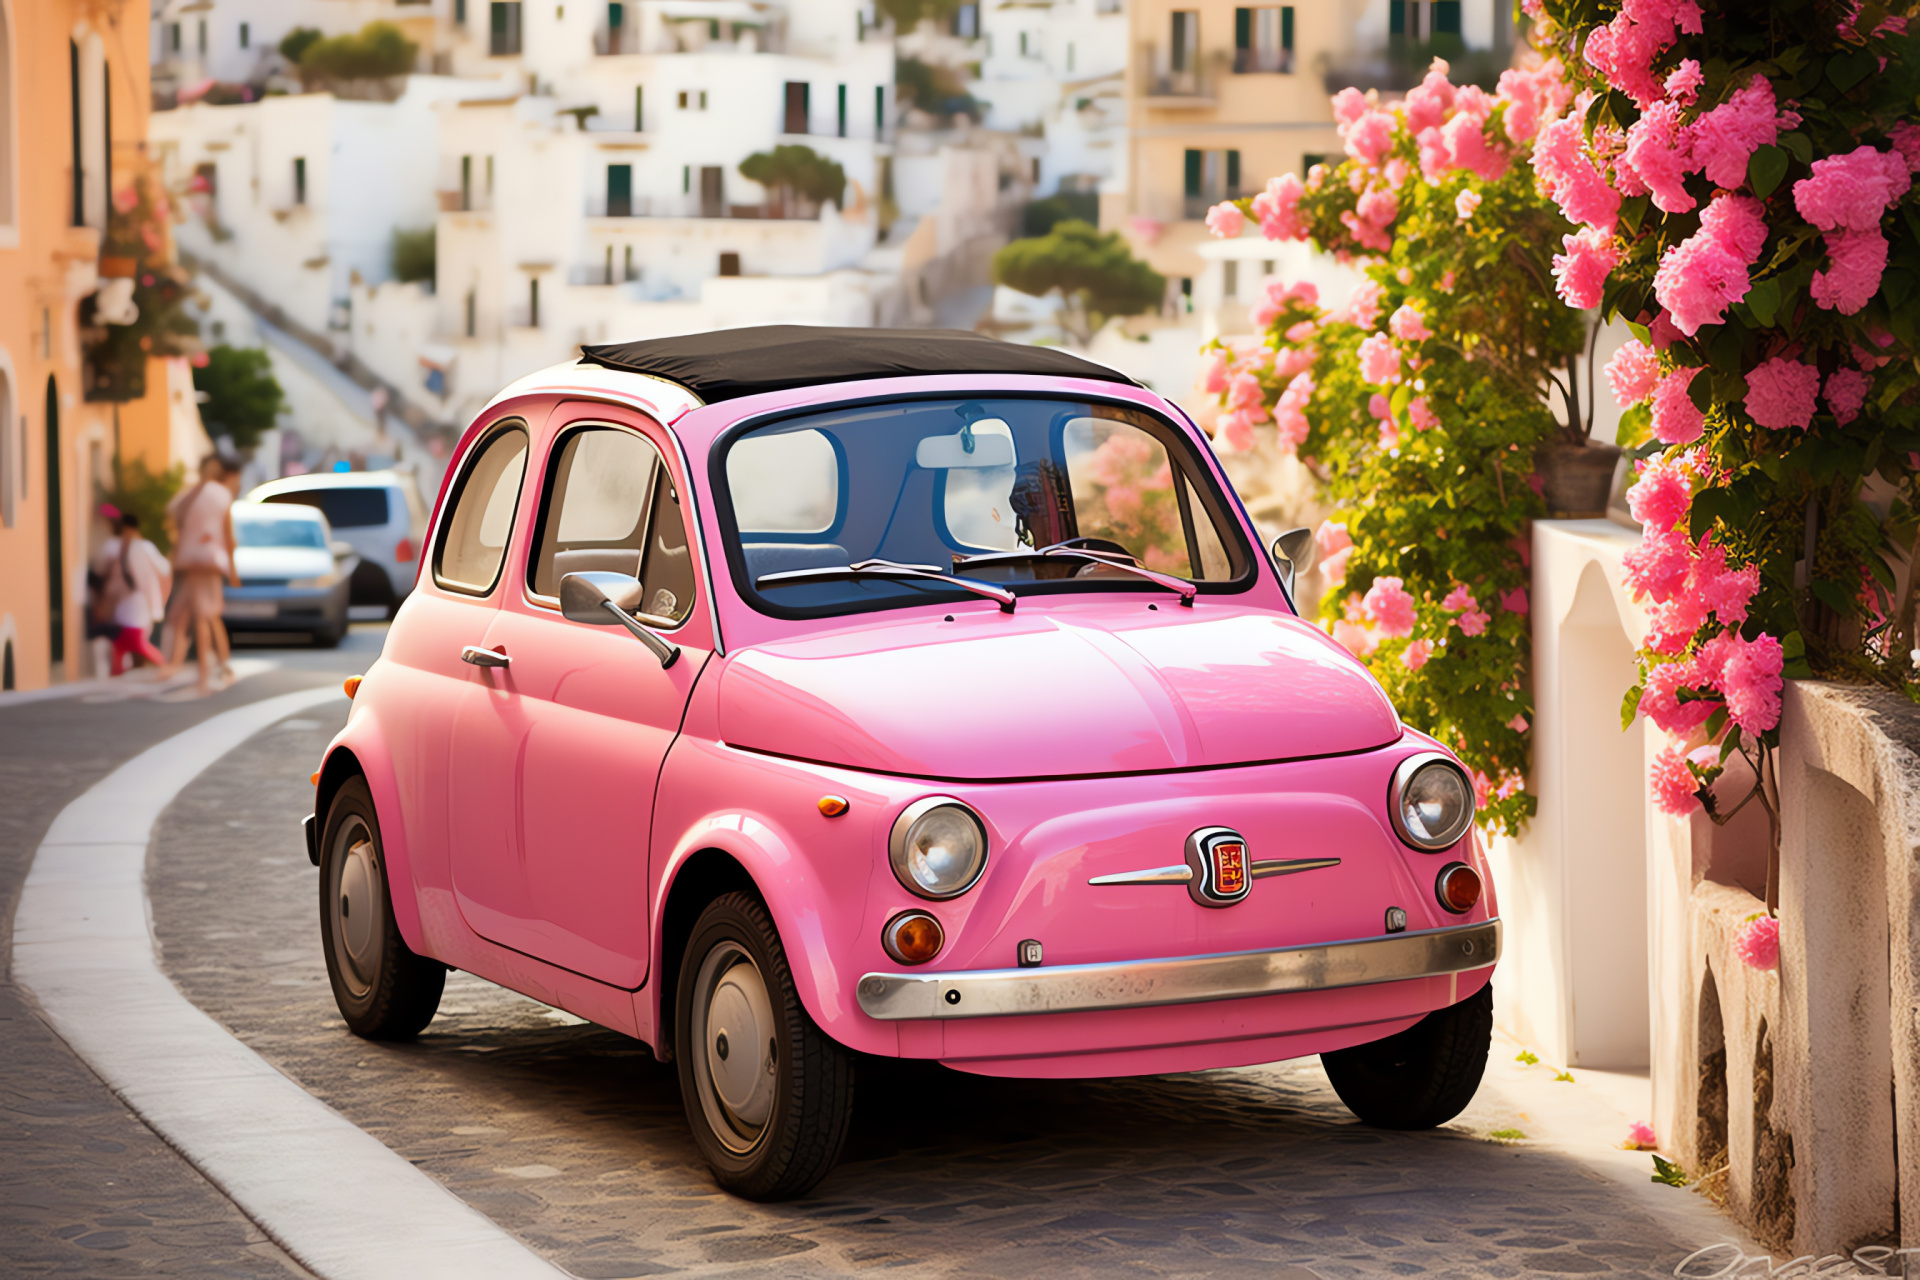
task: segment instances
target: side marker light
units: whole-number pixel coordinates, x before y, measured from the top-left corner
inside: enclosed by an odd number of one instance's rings
[[[817,802],[817,807],[822,815],[830,818],[840,816],[848,812],[850,807],[849,802],[843,797],[832,795],[828,795],[820,798]]]
[[[354,698],[363,680],[363,676],[355,675],[346,678],[343,683],[343,689],[346,695],[350,700]]]

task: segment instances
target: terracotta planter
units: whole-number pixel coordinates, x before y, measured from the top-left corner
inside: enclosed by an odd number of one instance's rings
[[[138,270],[138,259],[129,256],[102,255],[98,262],[98,274],[104,278],[134,278]]]
[[[1597,518],[1605,515],[1617,462],[1623,451],[1616,445],[1594,442],[1583,446],[1558,443],[1543,446],[1536,451],[1535,463],[1543,482],[1543,496],[1552,518]]]

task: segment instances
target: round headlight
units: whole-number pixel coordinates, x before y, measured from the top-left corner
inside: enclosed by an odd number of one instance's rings
[[[908,806],[898,817],[892,829],[889,845],[891,867],[902,885],[917,896],[933,899],[949,898],[968,890],[983,872],[987,857],[987,838],[982,822],[970,809],[952,798],[930,797]]]
[[[1452,847],[1465,835],[1474,818],[1475,809],[1473,784],[1463,769],[1450,758],[1436,753],[1424,753],[1404,759],[1393,774],[1389,799],[1390,813],[1398,835],[1410,846],[1428,853]]]

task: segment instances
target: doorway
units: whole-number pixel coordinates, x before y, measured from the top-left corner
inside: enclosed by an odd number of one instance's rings
[[[49,374],[46,391],[45,426],[47,545],[50,658],[53,664],[63,663],[65,652],[64,550],[63,543],[62,487],[60,471],[61,445],[59,422],[59,394],[55,377]]]
[[[700,216],[704,218],[718,218],[724,216],[723,204],[724,192],[724,172],[720,166],[704,166],[700,174]]]

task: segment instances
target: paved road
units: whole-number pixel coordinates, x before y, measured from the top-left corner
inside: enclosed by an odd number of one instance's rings
[[[548,1257],[590,1280],[681,1272],[751,1276],[840,1276],[884,1268],[937,1277],[1215,1276],[1289,1280],[1384,1275],[1666,1274],[1691,1249],[1729,1234],[1726,1223],[1697,1197],[1646,1183],[1644,1158],[1611,1151],[1596,1137],[1584,1148],[1492,1142],[1494,1130],[1542,1131],[1595,1104],[1590,1095],[1497,1057],[1479,1101],[1458,1123],[1431,1134],[1386,1134],[1355,1125],[1314,1063],[1115,1082],[1005,1082],[898,1064],[862,1076],[856,1130],[846,1164],[804,1203],[752,1206],[716,1192],[685,1132],[674,1075],[634,1042],[462,975],[452,976],[440,1016],[413,1045],[374,1045],[348,1036],[333,1010],[318,947],[314,879],[295,826],[312,801],[306,775],[345,711],[332,709],[284,721],[203,775],[162,819],[149,864],[153,911],[164,966],[185,993],[275,1065]]]
[[[339,651],[330,653],[243,649],[239,656],[272,658],[283,666],[206,700],[170,701],[114,693],[13,704],[0,700],[0,1275],[65,1274],[102,1278],[141,1275],[279,1277],[305,1274],[222,1196],[119,1103],[43,1024],[11,980],[12,923],[24,875],[39,841],[57,812],[121,761],[221,710],[252,699],[339,679],[337,672],[359,671],[377,650],[384,628],[359,628]]]

